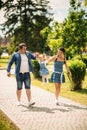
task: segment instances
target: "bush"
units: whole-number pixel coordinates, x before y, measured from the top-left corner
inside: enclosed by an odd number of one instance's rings
[[[80,56],[81,55],[77,55],[73,57],[72,60],[78,60],[76,59],[81,60],[86,64],[86,69],[87,67],[87,55],[82,55],[82,60]]]
[[[2,48],[0,48],[0,58],[3,52]]]
[[[70,63],[69,67],[71,71],[72,75],[72,82],[73,86],[72,84],[72,90],[78,90],[82,89],[82,82],[84,79],[86,72],[86,66],[82,61],[76,60],[72,60]]]
[[[82,61],[86,64],[86,69],[87,67],[87,55],[86,55],[82,57]]]
[[[76,55],[71,59],[74,60],[81,60],[81,59],[80,55]]]
[[[33,60],[32,63],[33,63],[34,73],[33,73],[36,78],[40,78],[39,69],[40,71],[40,66],[37,60]]]

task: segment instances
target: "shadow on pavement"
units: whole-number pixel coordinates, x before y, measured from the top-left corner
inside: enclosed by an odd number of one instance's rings
[[[22,112],[32,111],[35,112],[33,111],[38,112],[43,112],[50,113],[54,113],[53,109],[51,109],[47,107],[43,107],[31,106],[28,107],[24,105],[20,105],[23,107],[27,108],[28,109]]]
[[[78,109],[82,110],[80,109],[84,110],[87,110],[87,106],[82,107],[84,106],[80,106],[69,104],[71,105],[67,104],[62,104],[62,106],[69,108],[73,110],[77,109],[80,110]]]
[[[54,113],[57,111],[64,112],[66,112],[78,110],[87,110],[87,107],[85,106],[86,107],[74,105],[70,104],[72,105],[62,103],[61,105],[57,106],[55,107],[57,108],[51,108],[53,109],[46,107],[32,106],[28,107],[24,105],[20,105],[23,107],[27,108],[27,110],[22,111],[24,112],[28,112],[26,111],[33,112],[44,112],[53,114]]]

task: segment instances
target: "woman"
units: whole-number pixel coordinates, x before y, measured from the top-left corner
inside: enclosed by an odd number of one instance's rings
[[[55,91],[56,105],[59,105],[59,101],[58,100],[60,92],[61,84],[65,82],[65,79],[63,71],[63,66],[65,63],[65,66],[70,76],[71,76],[71,73],[68,66],[67,65],[66,59],[65,58],[65,54],[64,56],[65,52],[65,49],[61,47],[61,48],[58,49],[57,55],[54,56],[49,59],[48,61],[54,61],[54,70],[51,76],[51,82],[54,82],[55,86]]]

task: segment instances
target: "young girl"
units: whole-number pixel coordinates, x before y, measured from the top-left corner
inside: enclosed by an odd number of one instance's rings
[[[54,70],[51,76],[51,82],[54,82],[55,87],[55,91],[56,105],[59,105],[59,101],[58,100],[60,92],[61,84],[65,82],[65,77],[63,71],[63,66],[65,63],[65,66],[70,76],[71,76],[71,73],[68,66],[67,65],[67,64],[64,53],[65,53],[65,49],[61,47],[61,48],[58,49],[57,55],[54,56],[49,59],[48,61],[54,61]]]
[[[42,77],[42,83],[45,83],[45,80],[48,84],[48,76],[49,72],[46,66],[47,63],[45,54],[43,54],[40,58],[40,63],[39,61],[40,65],[40,74]]]

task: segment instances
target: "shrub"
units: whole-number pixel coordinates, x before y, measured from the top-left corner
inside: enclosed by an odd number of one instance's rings
[[[71,71],[72,75],[72,82],[73,86],[72,84],[72,90],[78,90],[82,89],[82,82],[84,79],[86,72],[86,65],[80,60],[81,61],[77,60],[72,60],[70,63],[69,67]]]
[[[86,64],[86,69],[87,67],[87,55],[86,55],[82,57],[82,61]]]
[[[37,60],[33,60],[32,62],[34,70],[34,73],[33,73],[36,78],[39,78],[40,76],[39,72],[40,68],[40,66]]]
[[[81,60],[81,59],[80,55],[76,55],[71,59],[74,60]]]
[[[0,58],[3,52],[2,48],[0,48]]]

